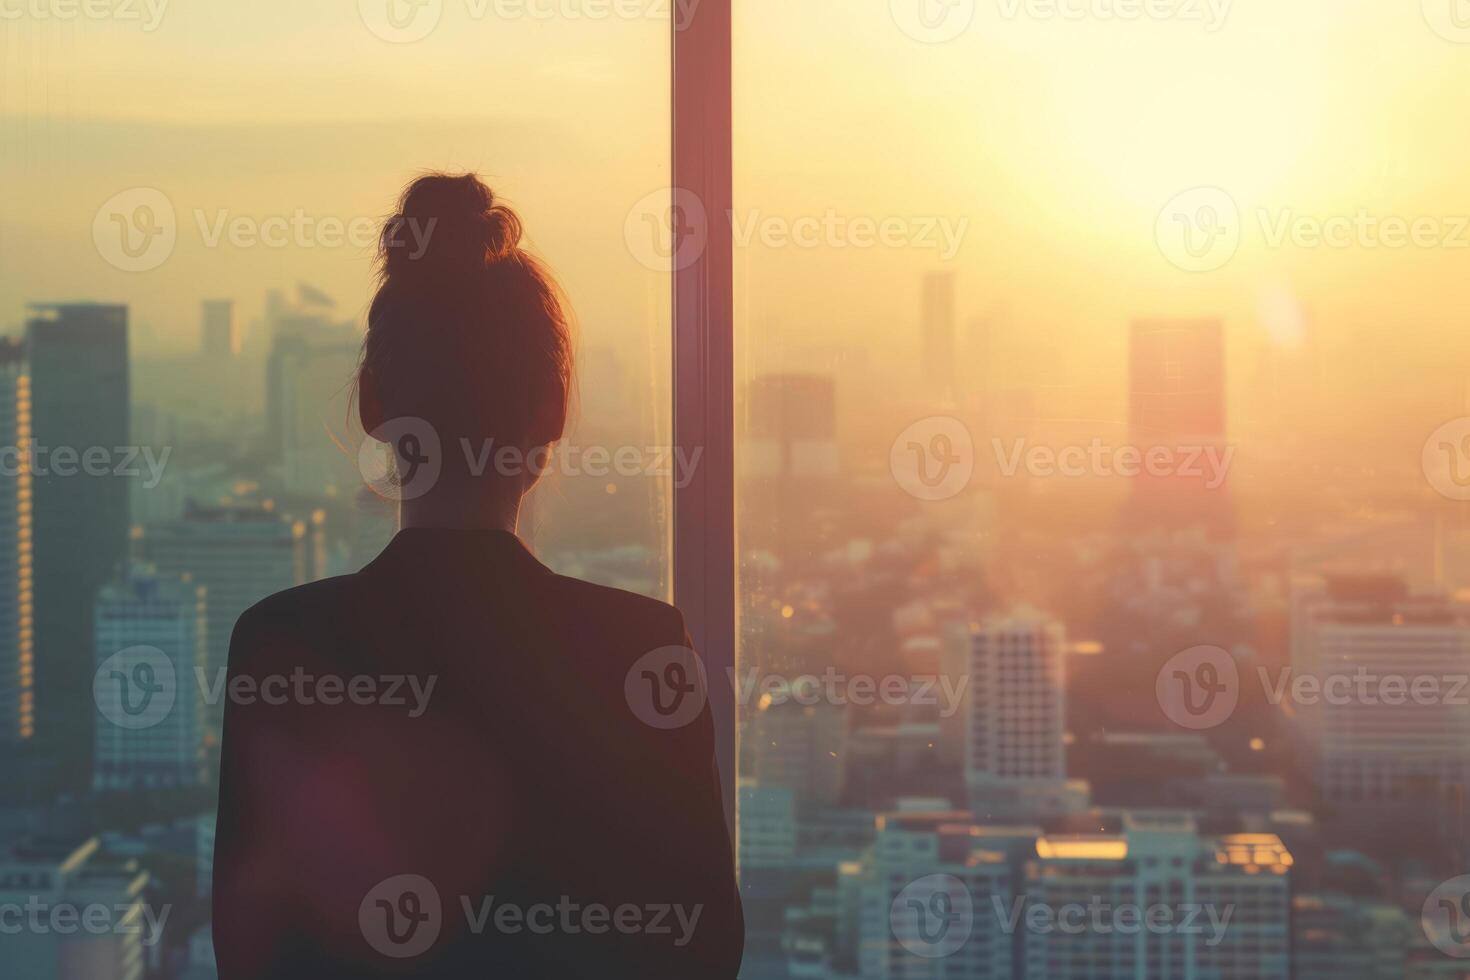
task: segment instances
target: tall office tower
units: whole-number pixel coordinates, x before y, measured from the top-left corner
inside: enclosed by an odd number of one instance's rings
[[[1240,833],[1202,839],[1205,855],[1195,864],[1194,885],[1195,902],[1204,908],[1206,920],[1211,909],[1222,915],[1226,909],[1234,911],[1230,921],[1205,941],[1194,944],[1195,977],[1258,977],[1266,980],[1291,977],[1291,869],[1295,861],[1280,837],[1269,833]],[[1149,880],[1151,901],[1167,893],[1172,885],[1153,880],[1146,859],[1144,879]],[[1216,937],[1220,940],[1211,945],[1210,939]]]
[[[790,869],[794,865],[797,843],[797,821],[795,795],[789,787],[762,785],[753,780],[743,779],[738,783],[740,821],[739,850],[741,872]]]
[[[0,471],[0,751],[32,739],[35,724],[32,514],[32,479],[27,457],[32,423],[30,382],[23,344],[0,340],[0,446],[16,450]]]
[[[97,723],[93,786],[100,790],[131,790],[196,786],[203,778],[203,726],[204,690],[195,671],[204,665],[207,622],[205,588],[184,577],[162,575],[146,565],[134,565],[121,581],[104,586],[97,599],[95,657],[99,674],[106,668],[108,676],[98,678],[98,706],[102,719]]]
[[[1437,801],[1470,787],[1470,705],[1453,690],[1456,680],[1470,673],[1470,608],[1441,596],[1411,596],[1402,580],[1381,576],[1338,576],[1299,585],[1294,596],[1292,629],[1294,673],[1320,680],[1322,694],[1295,705],[1297,730],[1305,739],[1323,797],[1359,814],[1401,805],[1423,806],[1411,795],[1427,789]]]
[[[232,358],[241,353],[241,339],[233,300],[207,300],[202,303],[201,326],[201,349],[206,357],[222,359]]]
[[[965,765],[967,783],[977,816],[987,819],[1033,819],[1072,811],[1084,802],[1076,785],[1067,783],[1065,761],[1065,674],[1066,630],[1062,624],[1035,609],[1024,608],[990,618],[977,628],[972,637]]]
[[[9,911],[5,928],[0,930],[0,957],[5,976],[33,980],[142,980],[146,972],[145,943],[158,941],[143,910],[151,876],[133,861],[109,859],[102,853],[100,841],[94,837],[79,846],[48,841],[26,842],[0,857],[0,907]],[[27,928],[34,907],[44,928]],[[65,915],[56,916],[67,908],[74,911],[69,923]]]
[[[26,328],[31,385],[32,433],[40,460],[31,482],[34,496],[35,730],[37,748],[56,763],[59,780],[76,789],[87,784],[95,718],[91,695],[94,603],[99,589],[120,571],[128,553],[130,478],[88,475],[78,464],[101,452],[115,466],[125,462],[118,453],[131,443],[128,359],[128,308],[104,305],[34,306]]]
[[[166,576],[188,575],[208,592],[208,622],[205,669],[211,683],[227,669],[230,636],[240,615],[251,606],[274,593],[308,582],[307,528],[304,522],[287,518],[262,506],[202,506],[190,501],[181,520],[150,525],[144,529],[142,551],[147,560]],[[205,729],[216,736],[221,730],[223,703],[206,708]]]
[[[1246,834],[1202,839],[1188,814],[1168,812],[1151,815],[1093,816],[1082,833],[1049,833],[1036,840],[1035,857],[1024,870],[1027,903],[1039,921],[1057,923],[1059,927],[1027,929],[1024,938],[1025,980],[1079,980],[1104,976],[1112,980],[1154,980],[1160,978],[1250,977],[1254,980],[1283,980],[1290,976],[1290,869],[1294,860],[1277,836],[1266,834]],[[1079,913],[1087,927],[1076,929]]]
[[[839,887],[857,888],[861,897],[856,903],[844,903],[857,909],[857,973],[864,980],[1009,980],[1016,975],[1018,945],[1003,913],[1011,910],[1017,890],[1015,856],[1020,847],[1035,840],[1035,831],[980,828],[966,811],[890,813],[878,817],[876,840],[860,871],[839,882]],[[842,950],[834,950],[834,958],[842,958]]]
[[[921,322],[923,380],[927,390],[925,394],[938,400],[949,400],[956,397],[957,319],[956,274],[952,272],[926,274],[922,283]]]
[[[793,699],[760,705],[749,720],[747,734],[751,774],[762,787],[785,787],[794,792],[799,812],[835,805],[841,799],[848,744],[848,722],[846,706],[827,703],[815,689],[794,688]]]
[[[1132,323],[1130,350],[1130,441],[1144,456],[1141,464],[1148,464],[1148,453],[1172,452],[1177,465],[1145,465],[1134,479],[1128,519],[1133,526],[1175,528],[1199,526],[1217,535],[1228,534],[1233,524],[1227,481],[1213,486],[1219,476],[1201,461],[1208,453],[1221,460],[1227,448],[1226,379],[1223,328],[1220,320],[1142,320]]]
[[[270,450],[279,455],[287,487],[294,493],[348,495],[362,485],[355,451],[346,451],[332,438],[349,424],[350,388],[359,357],[361,338],[351,323],[336,323],[309,311],[279,316],[267,365],[267,439]]]

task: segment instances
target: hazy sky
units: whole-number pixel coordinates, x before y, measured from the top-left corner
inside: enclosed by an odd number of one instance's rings
[[[965,315],[1005,309],[1018,374],[1117,370],[1133,315],[1223,315],[1237,356],[1266,341],[1295,344],[1309,320],[1325,346],[1394,347],[1410,367],[1460,358],[1470,298],[1470,182],[1462,97],[1470,88],[1470,42],[1443,13],[1453,0],[1388,4],[1372,0],[1135,0],[1143,15],[1123,20],[1115,0],[927,0],[932,14],[974,14],[968,28],[944,44],[914,36],[914,0],[736,0],[737,225],[753,238],[737,250],[740,328],[749,356],[781,361],[787,348],[836,342],[914,354],[920,279],[925,270],[956,269]],[[167,341],[192,345],[200,298],[233,295],[252,316],[265,289],[308,279],[335,294],[352,315],[368,300],[368,262],[362,248],[209,247],[203,230],[224,218],[379,216],[416,168],[477,168],[525,212],[535,245],[564,273],[589,341],[637,344],[665,329],[666,279],[629,248],[629,209],[668,182],[668,25],[665,0],[624,0],[625,17],[594,17],[597,0],[525,0],[540,18],[521,5],[444,0],[436,30],[415,43],[388,43],[369,29],[355,0],[177,1],[150,33],[140,22],[0,19],[0,322],[15,323],[26,299],[92,297],[125,301]],[[162,190],[178,213],[178,243],[166,264],[145,273],[120,272],[100,256],[91,232],[100,205],[136,186]],[[1219,188],[1233,209],[1238,251],[1204,272],[1180,269],[1166,230],[1220,197],[1175,197],[1195,187]],[[1422,221],[1426,245],[1385,248],[1363,220]],[[1352,220],[1345,246],[1325,246],[1279,229],[1330,226]],[[863,221],[897,229],[892,247],[857,245]],[[801,224],[822,223],[816,248],[781,243]],[[52,0],[0,0],[10,12]]]

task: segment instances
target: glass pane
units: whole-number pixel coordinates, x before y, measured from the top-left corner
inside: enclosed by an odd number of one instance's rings
[[[1451,98],[1470,78],[1464,11],[1447,0],[1401,5],[841,0],[804,4],[746,0],[736,12],[736,234],[741,570],[741,860],[750,931],[745,977],[1288,976],[1338,976],[1449,968],[1461,945],[1470,708],[1450,694],[1470,673],[1465,275],[1470,197]],[[1232,922],[1185,929],[1178,908],[1191,902]],[[1162,929],[1126,929],[1127,906],[1173,917]]]
[[[0,958],[28,977],[134,977],[144,955],[175,978],[192,956],[207,969],[208,944],[191,949],[191,933],[208,923],[221,680],[231,631],[238,614],[273,591],[362,568],[394,533],[393,503],[368,489],[382,459],[363,453],[351,382],[360,352],[380,232],[406,183],[424,171],[476,172],[523,217],[529,247],[559,278],[574,309],[580,395],[568,433],[521,520],[522,536],[553,569],[667,599],[669,392],[669,273],[629,230],[669,196],[669,15],[665,5],[262,0],[252,3],[4,3],[0,18],[0,316],[11,336],[0,350],[0,434],[7,460],[0,486],[0,855],[24,841],[102,839],[98,855],[47,846],[27,860],[0,858],[0,904],[25,886],[13,874],[55,875],[68,859],[99,870],[101,901],[131,883],[116,876],[115,862],[133,855],[174,912],[157,949],[126,941],[78,973],[63,964],[82,954],[57,935],[0,936]]]

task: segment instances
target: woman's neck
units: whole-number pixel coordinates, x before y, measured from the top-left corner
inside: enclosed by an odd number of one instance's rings
[[[399,528],[419,528],[517,531],[521,497],[518,493],[487,494],[483,485],[467,487],[465,492],[457,492],[451,487],[438,487],[421,497],[399,503]]]

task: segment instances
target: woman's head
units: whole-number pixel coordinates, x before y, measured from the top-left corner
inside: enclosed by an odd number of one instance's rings
[[[473,174],[454,176],[436,174],[420,177],[406,189],[382,236],[378,290],[371,307],[358,380],[361,421],[369,434],[396,418],[421,418],[434,428],[444,449],[446,474],[467,455],[457,450],[463,439],[474,445],[473,457],[481,459],[488,439],[496,449],[512,445],[525,455],[560,439],[566,424],[572,375],[572,349],[568,316],[560,288],[544,265],[520,247],[522,229],[519,217]]]

